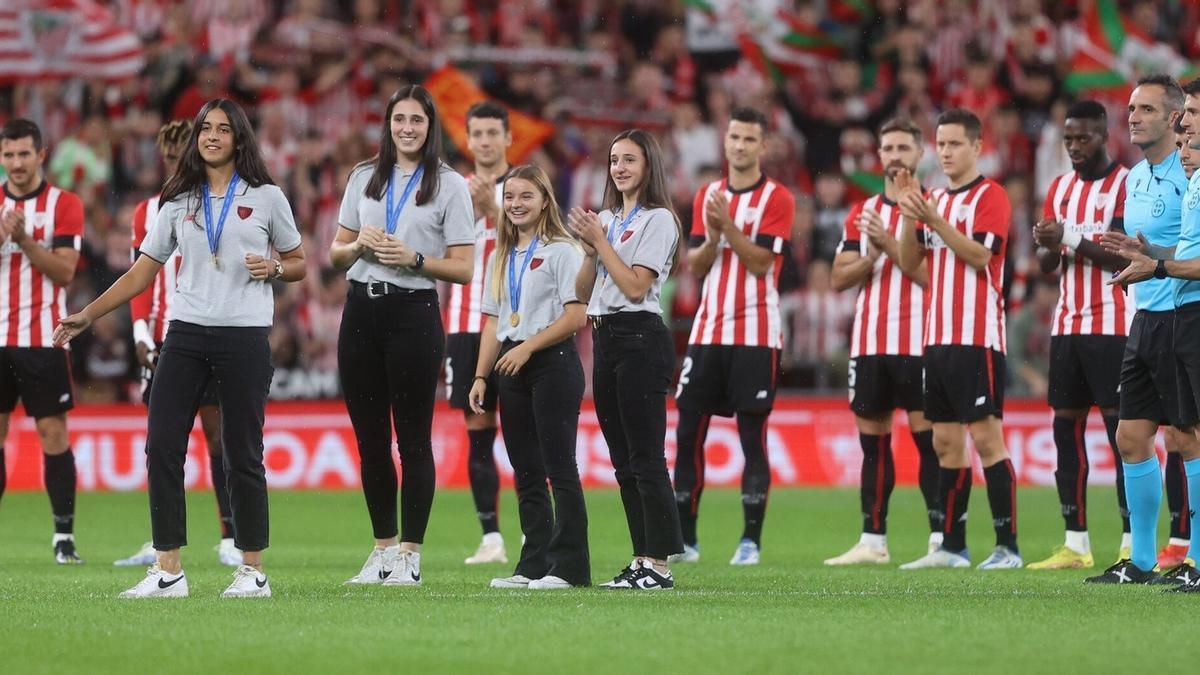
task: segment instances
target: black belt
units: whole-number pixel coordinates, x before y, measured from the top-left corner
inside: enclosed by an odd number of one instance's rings
[[[356,281],[350,281],[350,295],[357,297],[364,297],[373,299],[396,294],[411,294],[427,290],[428,289],[411,289],[405,288],[383,281],[376,281],[368,283]]]
[[[636,325],[655,322],[656,321],[661,324],[662,320],[660,316],[651,312],[643,311],[636,311],[634,312],[619,312],[603,315],[592,315],[589,318],[594,329],[598,329],[602,326],[615,324]]]

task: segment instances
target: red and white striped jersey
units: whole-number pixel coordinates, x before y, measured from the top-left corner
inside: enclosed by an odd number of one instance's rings
[[[985,267],[977,271],[962,261],[934,231],[922,223],[917,224],[918,239],[925,248],[930,277],[925,345],[961,345],[982,347],[1005,353],[1005,321],[1002,288],[1003,267],[1011,219],[1011,206],[1004,188],[998,183],[982,176],[958,189],[937,188],[930,192],[941,216],[961,233],[988,248],[993,254]]]
[[[886,255],[879,255],[870,274],[860,289],[857,297],[850,346],[850,358],[866,355],[889,355],[918,356],[922,355],[923,335],[926,308],[923,288],[913,279],[902,272],[898,264]],[[845,221],[843,240],[838,249],[838,253],[847,250],[857,251],[862,255],[867,255],[868,239],[860,231],[857,224],[858,215],[865,209],[878,212],[888,233],[897,239],[902,221],[900,210],[896,204],[880,194],[857,204],[852,208]]]
[[[53,282],[31,263],[18,244],[9,237],[0,246],[0,298],[5,299],[6,306],[0,312],[0,347],[53,347],[52,334],[60,319],[67,316],[64,288]],[[7,182],[3,186],[3,213],[12,208],[24,210],[26,233],[42,247],[48,249],[67,247],[80,251],[84,224],[83,203],[76,194],[54,187],[44,180],[36,191],[16,199],[8,191]]]
[[[1135,310],[1122,286],[1105,284],[1111,275],[1098,264],[1063,247],[1059,298],[1050,335],[1126,335]],[[1074,171],[1057,177],[1048,189],[1043,208],[1043,217],[1063,222],[1064,231],[1078,232],[1085,239],[1096,241],[1117,222],[1123,221],[1127,168],[1115,163],[1102,176],[1087,180]]]
[[[701,245],[706,235],[705,203],[714,190],[724,190],[735,225],[755,244],[771,251],[776,255],[768,271],[758,278],[747,270],[726,239],[722,237],[716,258],[703,282],[699,306],[688,342],[693,345],[759,346],[782,349],[782,323],[780,318],[778,284],[782,254],[790,238],[795,208],[794,196],[781,184],[764,176],[754,186],[736,192],[729,190],[726,179],[712,182],[698,191],[694,200],[691,242],[693,246]]]
[[[467,284],[451,284],[446,320],[447,334],[470,333],[481,333],[484,319],[481,311],[484,288],[485,266],[496,245],[496,223],[485,217],[479,219],[475,224],[474,272],[471,281]],[[498,206],[503,209],[503,180],[499,179],[495,187],[495,199]],[[471,174],[467,176],[468,180],[475,174]]]
[[[178,272],[183,261],[177,250],[158,273],[150,286],[132,299],[130,303],[132,321],[145,320],[156,344],[162,345],[171,316],[170,305],[176,288]],[[139,248],[157,219],[160,197],[157,195],[138,204],[133,215],[131,230],[131,256],[135,260]]]

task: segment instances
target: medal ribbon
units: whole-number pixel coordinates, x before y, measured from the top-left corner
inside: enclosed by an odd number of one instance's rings
[[[409,179],[402,193],[398,204],[393,204],[394,192],[394,172],[387,185],[386,196],[386,233],[391,236],[396,230],[399,217],[409,197],[423,175],[423,166],[419,165]]]
[[[519,278],[515,269],[517,251],[515,247],[509,253],[508,279],[510,306],[514,315],[518,312],[524,275],[531,259],[538,246],[538,240],[535,236],[531,241],[523,258]]]
[[[215,258],[217,254],[220,240],[230,207],[233,201],[240,178],[235,170],[226,190],[219,218],[214,229],[213,223],[210,188],[207,182],[202,185],[202,193],[206,235],[211,254]]]
[[[608,241],[610,245],[615,247],[615,242],[620,242],[620,237],[627,229],[634,218],[642,208],[642,204],[637,204],[624,219],[618,225],[617,220],[618,215],[614,214],[607,236]],[[604,269],[604,277],[608,277],[608,270]]]

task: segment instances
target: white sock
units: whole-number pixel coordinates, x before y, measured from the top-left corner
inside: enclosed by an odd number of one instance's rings
[[[61,541],[73,541],[74,539],[73,534],[66,534],[54,533],[52,540],[52,544],[56,544]]]
[[[862,533],[860,537],[859,543],[879,551],[886,550],[887,544],[887,538],[885,534]]]
[[[1173,546],[1190,547],[1190,540],[1171,537],[1168,541],[1169,545]]]
[[[928,540],[929,544],[936,544],[937,546],[941,546],[943,542],[944,538],[944,534],[940,532],[931,532]]]
[[[1073,531],[1067,530],[1065,542],[1066,547],[1077,553],[1084,555],[1090,553],[1090,541],[1088,531]]]
[[[1132,542],[1132,537],[1131,533],[1127,532],[1123,532],[1120,545],[1121,548],[1131,548]]]
[[[500,532],[491,532],[483,535],[482,542],[484,545],[493,546],[504,546],[503,538]]]

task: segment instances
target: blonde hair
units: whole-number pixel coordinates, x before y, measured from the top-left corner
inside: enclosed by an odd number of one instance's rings
[[[504,178],[504,186],[510,180],[516,178],[530,182],[541,192],[545,205],[535,229],[534,236],[545,243],[559,241],[576,242],[565,226],[552,184],[546,172],[538,166],[527,164],[512,168]],[[501,299],[501,280],[505,274],[508,257],[517,244],[519,234],[517,228],[508,217],[502,203],[497,225],[497,244],[494,254],[490,291],[495,299]]]

